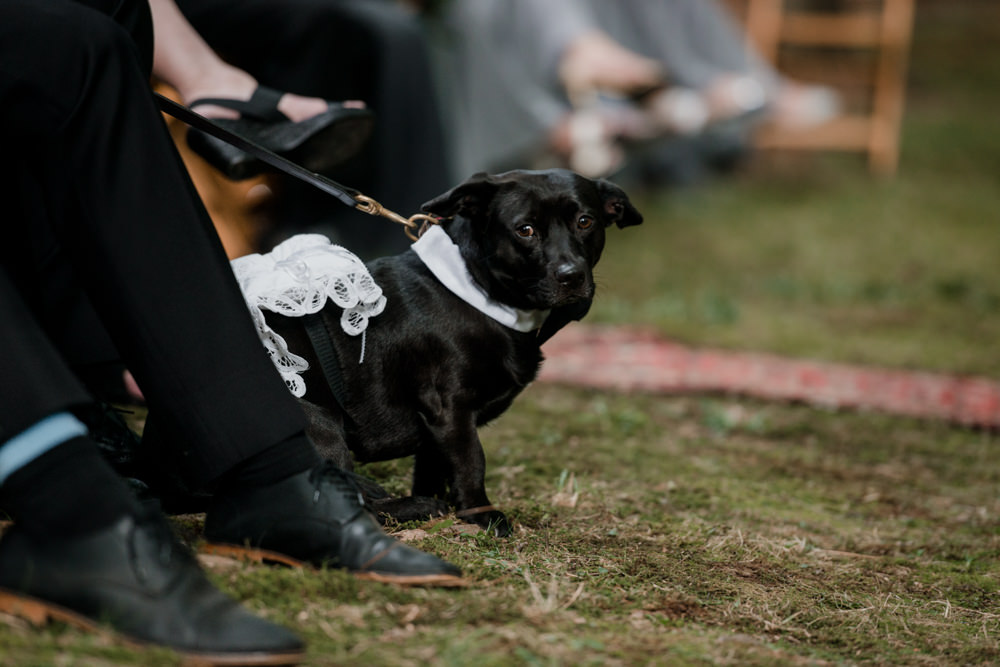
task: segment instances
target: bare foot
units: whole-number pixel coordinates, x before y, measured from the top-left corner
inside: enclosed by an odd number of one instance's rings
[[[718,77],[710,84],[699,90],[679,86],[666,88],[650,95],[646,101],[645,106],[656,125],[664,132],[686,135],[696,134],[712,124],[746,115],[764,109],[767,103],[766,92],[760,83],[750,77],[734,74],[726,74]]]
[[[778,126],[793,129],[808,129],[822,124],[834,118],[842,112],[842,102],[840,96],[831,88],[825,86],[788,82],[781,87],[774,102],[771,120]]]
[[[768,102],[767,95],[763,85],[757,80],[751,77],[737,74],[725,74],[717,77],[706,87],[701,91],[706,101],[711,122],[729,119],[760,110],[764,108]]]

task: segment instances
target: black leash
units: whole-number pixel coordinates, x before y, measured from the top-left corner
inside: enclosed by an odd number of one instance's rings
[[[434,216],[418,213],[407,218],[384,207],[377,201],[353,189],[342,185],[320,174],[311,171],[221,126],[162,95],[155,93],[157,102],[161,110],[189,125],[251,154],[276,169],[305,182],[333,196],[346,205],[369,215],[381,216],[404,226],[405,233],[411,240],[416,241],[427,226],[440,223],[440,219]]]
[[[291,161],[229,130],[163,95],[154,93],[161,110],[188,125],[247,152],[274,168],[309,184],[337,198],[342,203],[369,215],[377,215],[403,225],[403,230],[411,241],[416,241],[428,226],[440,224],[441,218],[416,212],[408,218],[386,208],[373,199]]]
[[[312,185],[333,196],[346,205],[356,209],[361,201],[357,198],[362,195],[357,191],[342,185],[320,174],[311,171],[221,126],[162,95],[155,93],[156,99],[161,110],[189,125],[245,151],[255,156],[265,163],[285,173]]]

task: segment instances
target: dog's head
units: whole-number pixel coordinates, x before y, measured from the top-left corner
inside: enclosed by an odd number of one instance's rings
[[[493,299],[514,307],[530,309],[549,309],[592,300],[595,289],[592,271],[604,248],[606,228],[613,224],[623,227],[642,223],[642,217],[619,187],[605,180],[593,180],[561,168],[542,171],[512,171],[496,175],[476,174],[450,191],[424,204],[423,211],[445,219],[441,225],[459,247],[473,277]]]

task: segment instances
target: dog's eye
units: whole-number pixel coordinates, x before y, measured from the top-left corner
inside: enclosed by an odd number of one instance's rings
[[[517,234],[522,237],[525,238],[531,237],[535,235],[535,228],[531,225],[526,224],[521,226],[516,229]]]
[[[593,226],[594,220],[591,216],[587,215],[583,215],[578,219],[577,224],[578,228],[585,230]]]

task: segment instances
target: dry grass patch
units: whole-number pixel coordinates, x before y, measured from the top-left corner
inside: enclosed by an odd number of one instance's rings
[[[406,589],[358,581],[342,571],[287,570],[222,560],[204,561],[214,581],[260,614],[298,630],[310,644],[309,664],[465,665],[808,664],[987,664],[1000,660],[1000,508],[996,494],[999,471],[983,463],[999,444],[998,436],[927,422],[726,399],[614,395],[535,384],[511,412],[483,431],[491,496],[516,523],[512,536],[498,540],[452,517],[393,528],[400,538],[462,565],[473,585],[463,590]],[[13,619],[0,618],[0,641],[11,664],[176,664],[169,652],[137,653],[59,626],[40,633]],[[392,485],[405,487],[411,464],[404,460],[365,469]],[[173,521],[185,540],[199,539],[202,517],[182,516]]]

